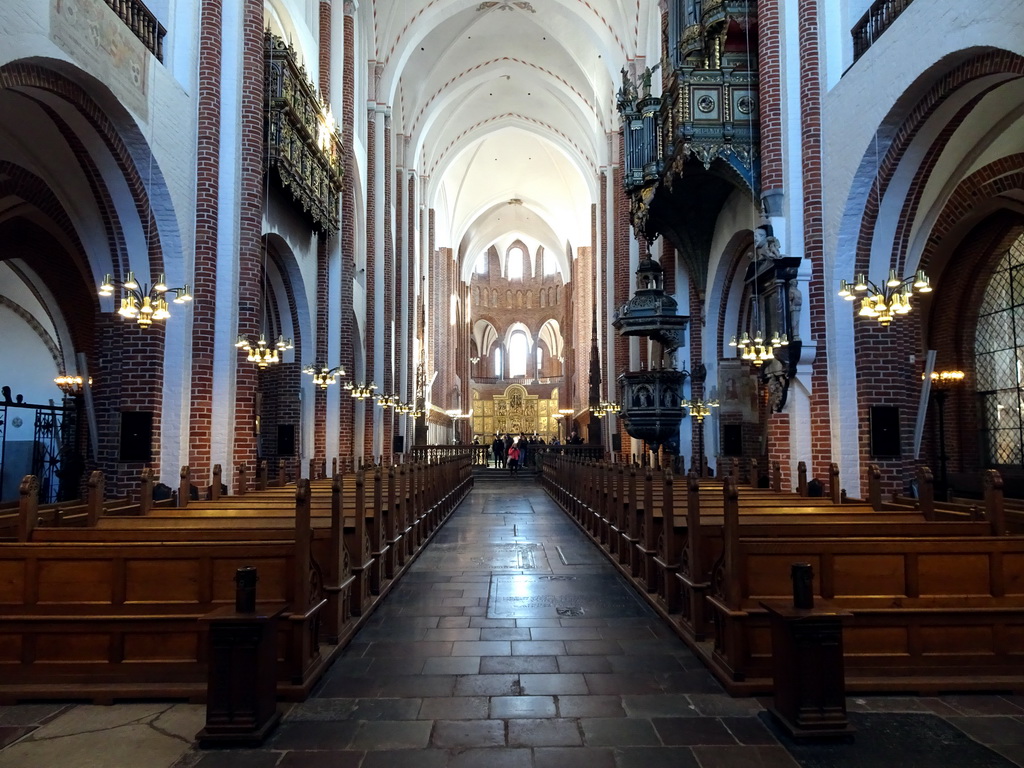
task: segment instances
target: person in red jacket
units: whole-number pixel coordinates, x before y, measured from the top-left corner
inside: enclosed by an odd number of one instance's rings
[[[517,444],[514,442],[508,450],[507,458],[510,475],[517,475],[519,470],[520,451]]]

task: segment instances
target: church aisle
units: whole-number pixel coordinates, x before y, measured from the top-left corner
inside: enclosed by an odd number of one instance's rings
[[[202,708],[183,705],[135,705],[61,708],[55,718],[0,754],[0,768],[56,764],[193,768],[374,768],[381,766],[516,768],[659,768],[814,768],[957,765],[961,768],[1024,765],[1024,698],[993,696],[850,698],[849,706],[858,734],[854,744],[798,746],[780,741],[760,700],[729,698],[684,645],[530,478],[481,480],[304,703],[288,706],[281,726],[260,750],[204,751],[185,745],[202,723]],[[45,707],[0,707],[1,726],[53,715]],[[88,741],[58,738],[62,727],[67,733],[89,731]],[[75,732],[66,726],[77,718],[82,721]],[[978,742],[989,743],[1009,761]]]

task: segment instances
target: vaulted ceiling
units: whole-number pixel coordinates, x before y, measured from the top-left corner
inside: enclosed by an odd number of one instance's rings
[[[408,141],[404,163],[429,179],[425,203],[436,210],[436,243],[464,255],[466,277],[478,253],[494,244],[502,251],[516,239],[558,254],[564,268],[570,255],[591,242],[591,205],[599,201],[599,171],[611,163],[613,138],[619,127],[613,99],[623,65],[644,67],[640,54],[658,50],[660,29],[656,0],[377,0],[359,5],[363,43],[374,50],[369,57],[383,64],[377,99],[392,105],[392,132]]]

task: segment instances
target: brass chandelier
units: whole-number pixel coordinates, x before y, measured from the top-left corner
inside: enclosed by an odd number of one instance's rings
[[[879,286],[866,278],[865,274],[859,274],[853,282],[841,280],[838,295],[848,301],[854,301],[858,294],[862,294],[860,310],[858,316],[876,319],[882,327],[887,327],[897,315],[905,315],[911,312],[911,297],[915,290],[919,293],[928,293],[932,291],[928,276],[920,269],[913,275],[900,279],[895,269],[890,269],[888,279]]]
[[[342,366],[330,367],[318,365],[309,365],[303,369],[303,373],[311,375],[314,385],[326,390],[330,385],[335,383],[338,377],[343,377],[347,374]]]
[[[707,401],[700,398],[693,398],[689,399],[683,399],[680,404],[681,408],[688,410],[688,415],[696,420],[698,424],[702,423],[704,419],[712,414],[712,409],[719,407],[720,403],[716,400],[711,400]]]
[[[293,348],[293,341],[280,335],[273,345],[268,342],[262,332],[257,341],[253,342],[248,337],[239,335],[234,346],[248,353],[246,361],[254,363],[261,369],[266,369],[269,365],[280,363],[280,353]]]
[[[170,288],[166,285],[164,273],[159,274],[157,281],[151,286],[137,282],[133,271],[129,271],[125,280],[119,283],[109,273],[105,274],[98,292],[101,297],[113,297],[116,286],[120,285],[122,292],[118,314],[127,320],[134,320],[143,328],[149,328],[154,321],[161,321],[171,317],[166,297],[169,293],[174,295],[173,304],[184,304],[193,300],[188,283],[182,287]]]
[[[735,348],[742,347],[740,357],[759,367],[765,362],[775,358],[774,350],[790,345],[788,337],[785,333],[780,335],[777,331],[773,333],[772,338],[766,341],[760,330],[755,330],[753,338],[745,330],[738,339],[734,334],[729,341],[729,346]]]

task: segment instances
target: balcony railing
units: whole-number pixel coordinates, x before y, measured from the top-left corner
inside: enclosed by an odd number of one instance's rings
[[[147,47],[159,61],[163,62],[162,49],[163,41],[166,31],[153,14],[141,0],[106,0],[107,4],[140,41]]]
[[[881,36],[914,0],[876,0],[868,11],[855,26],[852,32],[854,55],[854,61],[858,60]]]

